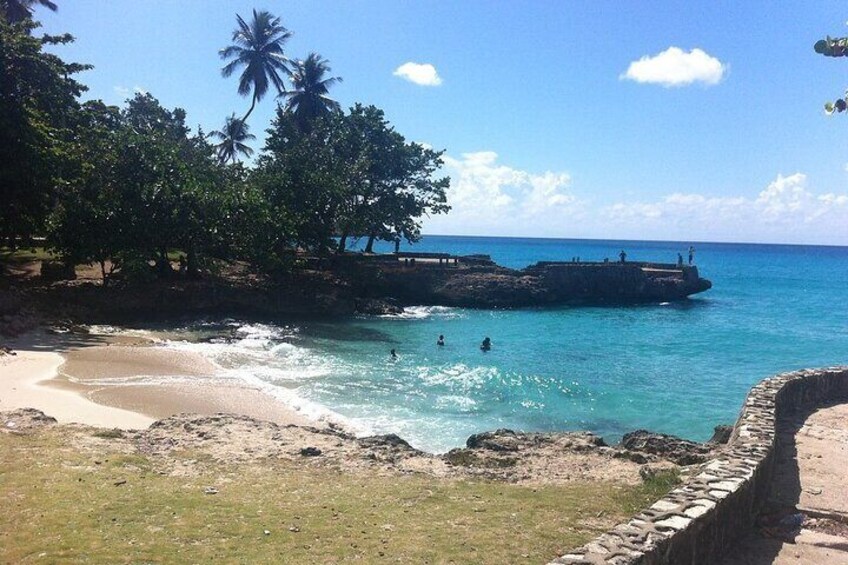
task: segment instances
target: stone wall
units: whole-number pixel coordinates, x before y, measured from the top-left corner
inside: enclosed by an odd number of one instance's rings
[[[763,380],[749,392],[728,444],[717,456],[699,468],[691,478],[650,507],[587,544],[553,561],[558,564],[675,565],[714,563],[739,537],[749,531],[768,495],[776,449],[776,422],[800,409],[848,398],[848,366],[816,370],[807,370],[782,374]]]

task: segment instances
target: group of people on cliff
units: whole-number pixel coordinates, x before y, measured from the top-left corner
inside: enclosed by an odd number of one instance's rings
[[[691,267],[692,263],[693,265],[695,250],[694,246],[690,246],[688,252],[688,263]],[[683,255],[680,253],[678,253],[678,259],[677,263],[678,267],[683,267]]]
[[[694,261],[695,250],[694,246],[690,246],[688,250],[688,263],[690,266],[693,265]],[[682,268],[684,264],[684,259],[682,254],[678,252],[677,257],[677,266]],[[622,249],[619,254],[620,263],[626,263],[627,253]]]

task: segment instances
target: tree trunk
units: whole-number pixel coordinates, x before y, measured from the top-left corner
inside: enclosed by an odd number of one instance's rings
[[[199,278],[199,271],[197,263],[197,256],[193,245],[190,245],[187,254],[187,277],[191,279],[195,279]]]
[[[370,235],[369,235],[367,244],[364,251],[366,253],[373,253],[373,245],[376,238],[376,234],[372,234]]]
[[[108,285],[108,276],[106,270],[105,264],[105,260],[101,259],[99,262],[101,270],[102,278],[102,288],[106,288]]]
[[[254,97],[253,95],[252,103],[248,111],[241,121],[243,123],[245,123],[247,119],[250,115],[254,109],[257,100],[256,98],[256,94],[254,91]]]
[[[348,233],[346,232],[344,233],[343,233],[340,239],[337,249],[337,254],[342,254],[345,252],[346,248],[346,242],[348,237]]]
[[[169,260],[167,256],[167,247],[161,247],[159,251],[159,257],[157,263],[157,270],[159,273],[160,277],[165,277],[171,274],[172,270]]]

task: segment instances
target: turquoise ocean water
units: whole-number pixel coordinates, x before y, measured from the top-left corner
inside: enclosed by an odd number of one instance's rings
[[[702,276],[713,281],[713,289],[683,302],[622,307],[570,307],[492,311],[420,306],[396,317],[354,317],[341,321],[252,324],[234,320],[192,325],[185,336],[174,335],[164,346],[199,350],[221,367],[220,378],[241,378],[270,391],[283,401],[317,415],[330,414],[363,433],[397,433],[417,447],[438,452],[462,445],[469,434],[502,427],[528,431],[591,430],[614,442],[623,432],[643,428],[706,441],[716,424],[733,422],[751,385],[771,374],[800,368],[848,363],[848,248],[830,247],[697,243],[696,260]],[[691,243],[426,236],[414,249],[462,254],[485,253],[502,265],[519,268],[541,260],[602,260],[626,249],[630,260],[673,262]],[[479,351],[479,342],[488,335],[494,344],[490,352]],[[225,329],[231,337],[196,342],[198,335],[220,336]],[[445,334],[446,347],[435,346],[438,334]],[[399,353],[396,362],[388,357],[392,347]]]

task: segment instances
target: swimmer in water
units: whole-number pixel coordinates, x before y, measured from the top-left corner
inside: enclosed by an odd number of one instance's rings
[[[392,350],[391,348],[390,355],[392,360],[396,360],[397,358],[396,350],[393,348]]]
[[[483,351],[489,351],[491,348],[491,340],[489,337],[485,337],[482,343],[481,344],[480,349]]]
[[[444,346],[445,344],[444,335],[439,335],[439,337],[437,341],[437,346]]]

